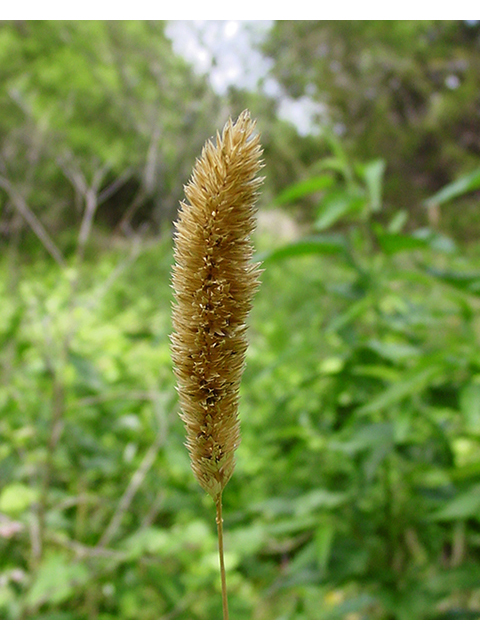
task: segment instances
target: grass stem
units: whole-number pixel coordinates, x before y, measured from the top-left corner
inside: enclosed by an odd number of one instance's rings
[[[216,519],[218,535],[218,543],[220,566],[221,582],[222,596],[223,616],[224,620],[228,620],[229,618],[228,604],[225,567],[224,558],[223,533],[222,503],[222,496],[221,492],[216,501]]]

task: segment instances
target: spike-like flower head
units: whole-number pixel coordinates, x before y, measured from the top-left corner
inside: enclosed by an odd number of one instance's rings
[[[262,151],[249,114],[245,110],[234,124],[230,119],[221,135],[217,133],[216,144],[208,140],[196,162],[191,180],[184,189],[189,203],[182,202],[176,227],[173,285],[175,300],[173,312],[172,357],[177,381],[183,420],[187,430],[187,444],[194,473],[200,484],[216,501],[234,470],[234,453],[240,442],[240,430],[238,416],[238,395],[247,346],[246,322],[258,284],[259,265],[252,264],[252,246],[250,237],[255,227],[255,205],[258,187],[261,181],[257,174],[262,165],[260,159]]]

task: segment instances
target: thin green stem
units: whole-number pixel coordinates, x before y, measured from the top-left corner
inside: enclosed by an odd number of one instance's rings
[[[218,535],[218,543],[220,566],[221,582],[222,594],[223,616],[224,620],[228,620],[229,618],[227,593],[226,578],[224,559],[223,534],[222,502],[222,494],[220,494],[216,501],[216,519]]]

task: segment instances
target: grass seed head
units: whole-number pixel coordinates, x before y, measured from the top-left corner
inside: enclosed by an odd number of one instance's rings
[[[182,417],[187,430],[187,443],[193,471],[201,486],[217,501],[234,470],[234,454],[240,442],[240,430],[238,416],[238,393],[247,350],[246,322],[258,284],[259,267],[251,262],[253,250],[250,237],[255,227],[257,189],[262,179],[256,176],[261,166],[261,146],[249,114],[245,110],[234,123],[230,119],[215,141],[207,141],[194,167],[192,177],[184,189],[189,202],[182,202],[176,226],[173,278],[174,302],[173,312],[172,357],[178,385]]]

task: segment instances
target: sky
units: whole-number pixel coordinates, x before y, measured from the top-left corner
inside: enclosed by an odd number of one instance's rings
[[[199,73],[207,73],[214,90],[220,94],[224,94],[230,84],[250,90],[255,90],[260,80],[268,75],[272,62],[265,58],[254,48],[254,44],[261,41],[273,24],[273,20],[187,20],[185,21],[170,21],[167,27],[167,34],[172,40],[175,51],[191,62]],[[321,108],[306,96],[297,101],[285,96],[277,82],[270,76],[263,85],[263,90],[279,100],[279,116],[293,122],[302,135],[314,130],[312,120]]]
[[[261,21],[231,20],[226,21],[214,20],[186,21],[170,21],[167,27],[167,34],[172,38],[175,50],[189,60],[200,73],[209,73],[212,85],[217,92],[224,93],[230,83],[231,84],[254,90],[259,79],[269,71],[270,63],[253,48],[253,43],[262,39],[274,21],[266,20]]]

